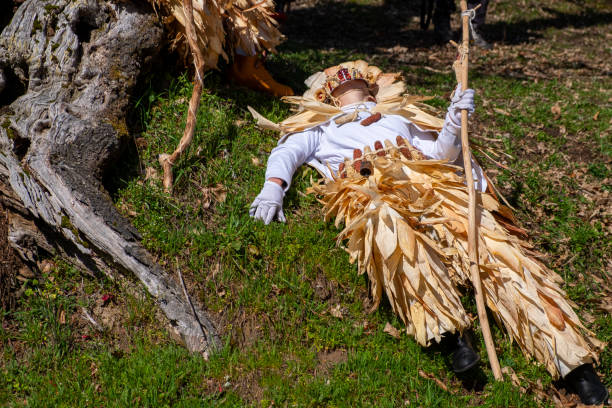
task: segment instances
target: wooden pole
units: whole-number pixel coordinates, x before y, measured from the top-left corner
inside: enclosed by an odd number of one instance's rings
[[[464,108],[461,113],[461,137],[464,166],[469,197],[468,216],[468,250],[472,282],[474,286],[478,314],[485,343],[489,360],[495,379],[499,381],[503,380],[500,366],[495,349],[486,312],[480,276],[478,257],[478,224],[476,216],[476,195],[471,162],[471,152],[468,139],[468,111]],[[462,90],[468,89],[468,68],[469,22],[470,16],[465,13],[467,9],[467,0],[461,0],[462,22],[462,44],[460,80]]]

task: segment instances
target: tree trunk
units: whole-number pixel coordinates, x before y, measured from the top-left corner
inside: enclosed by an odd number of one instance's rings
[[[186,299],[180,285],[152,260],[152,256],[141,246],[139,233],[116,210],[102,183],[104,172],[117,161],[122,144],[127,141],[126,111],[143,67],[148,67],[160,52],[163,34],[153,11],[144,3],[116,0],[26,0],[18,9],[0,36],[0,197],[8,213],[8,240],[24,260],[34,263],[41,253],[60,254],[86,270],[111,276],[117,268],[132,272],[139,278],[169,319],[172,328],[178,332],[190,350],[206,353],[220,344],[218,335],[203,310]]]

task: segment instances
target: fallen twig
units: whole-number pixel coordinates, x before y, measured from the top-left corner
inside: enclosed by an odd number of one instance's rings
[[[82,307],[81,307],[83,315],[91,324],[96,330],[101,332],[104,330],[102,326],[90,315],[86,308]]]
[[[204,328],[203,324],[200,322],[199,317],[189,295],[179,266],[177,260],[177,271],[185,299],[189,304],[191,308],[192,312],[200,330],[203,337],[209,339],[210,335]],[[208,360],[208,352],[204,351],[203,355],[206,360]]]
[[[449,390],[446,384],[432,374],[425,373],[423,370],[419,369],[418,374],[423,378],[432,380],[442,389],[447,392],[453,393],[455,392],[449,391]]]

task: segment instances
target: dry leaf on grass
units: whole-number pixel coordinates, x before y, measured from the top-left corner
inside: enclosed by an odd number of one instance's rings
[[[514,371],[511,367],[506,366],[501,369],[502,373],[508,375],[510,378],[513,385],[517,387],[521,387],[521,383],[518,377]]]
[[[200,187],[203,196],[202,201],[202,205],[204,209],[208,209],[210,206],[213,200],[217,202],[221,203],[225,202],[227,195],[227,191],[224,185],[220,184],[220,183],[213,187]]]
[[[51,272],[56,266],[56,265],[53,261],[46,259],[37,264],[42,273],[47,274]]]
[[[609,313],[612,314],[612,297],[610,296],[608,296],[603,299],[602,300],[599,306],[600,309]]]
[[[510,114],[508,111],[498,108],[493,108],[493,110],[497,113],[501,114],[505,116],[511,116],[511,112]]]
[[[140,137],[135,139],[135,143],[138,148],[143,148],[147,146],[147,141],[144,137]]]
[[[343,318],[343,316],[340,304],[336,304],[338,305],[333,306],[330,311],[330,314],[335,317],[341,319]]]
[[[551,108],[551,112],[552,112],[554,116],[552,117],[556,120],[560,118],[561,114],[561,108],[558,101]]]
[[[150,185],[153,185],[155,181],[160,179],[159,175],[156,169],[152,167],[146,167],[145,172],[145,181],[149,180],[148,181]]]
[[[138,213],[132,209],[131,208],[129,205],[124,202],[122,202],[119,206],[120,209],[124,212],[128,214],[129,216],[134,217],[138,215]]]
[[[92,377],[97,375],[98,371],[98,366],[94,363],[96,362],[91,362],[90,367],[90,372]]]
[[[248,252],[253,255],[256,256],[260,255],[260,252],[256,245],[248,245]]]
[[[595,281],[601,288],[606,290],[612,293],[612,288],[609,287],[604,280],[604,279],[597,275],[592,273],[587,273],[589,277]]]
[[[576,407],[576,408],[580,407],[581,408],[586,406],[580,403],[578,395],[572,394],[568,394],[565,389],[559,390],[554,389],[556,388],[552,388],[553,393],[552,398],[556,408],[572,408]]]
[[[366,320],[361,321],[363,322],[355,322],[353,325],[353,327],[358,328],[362,328],[365,330],[371,329],[372,327],[372,325]]]
[[[582,311],[581,314],[583,320],[590,324],[594,322],[595,322],[596,318],[592,315],[589,313],[585,311]]]
[[[253,156],[251,159],[253,165],[257,166],[258,167],[262,166],[261,161],[260,162],[259,158]]]
[[[501,369],[503,374],[508,375],[513,385],[519,389],[523,394],[526,393],[532,394],[538,401],[548,401],[552,399],[556,407],[572,407],[576,405],[576,400],[571,396],[567,396],[564,391],[560,392],[554,388],[547,389],[545,390],[540,379],[534,382],[523,377],[520,378],[511,367],[506,366]],[[521,378],[526,385],[524,387],[521,383]]]
[[[397,339],[399,339],[401,334],[399,331],[388,322],[387,322],[385,326],[383,331],[393,337]]]
[[[217,202],[221,203],[225,202],[227,196],[227,192],[224,186],[220,184],[219,183],[213,191],[214,196]]]

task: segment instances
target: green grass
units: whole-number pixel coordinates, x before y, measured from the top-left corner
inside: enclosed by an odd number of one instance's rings
[[[0,332],[0,404],[11,406],[237,406],[343,406],[552,406],[552,401],[540,401],[508,382],[494,383],[482,345],[484,390],[467,390],[450,369],[450,356],[440,347],[424,349],[404,333],[398,340],[383,332],[386,321],[401,329],[402,324],[385,303],[373,314],[366,314],[368,282],[348,261],[346,253],[335,245],[336,228],[325,222],[315,198],[301,194],[317,173],[305,167],[299,169],[284,204],[288,223],[265,226],[248,217],[248,207],[262,186],[268,153],[276,145],[277,135],[257,129],[246,109],[249,104],[271,120],[281,120],[291,113],[281,101],[227,85],[220,74],[208,73],[193,144],[174,168],[175,188],[173,197],[163,193],[159,175],[146,179],[143,174],[121,180],[115,203],[141,232],[144,244],[170,272],[180,266],[193,291],[219,323],[225,346],[208,361],[187,353],[157,321],[158,312],[153,301],[131,282],[99,281],[60,262],[52,276],[29,282],[15,312],[4,312]],[[501,53],[476,55],[470,83],[478,92],[474,135],[500,140],[493,146],[511,155],[505,171],[483,160],[514,207],[521,224],[530,230],[534,246],[548,255],[548,263],[565,278],[567,293],[594,320],[586,324],[603,341],[612,341],[612,316],[599,308],[603,296],[597,278],[607,282],[611,248],[609,215],[601,214],[602,194],[610,191],[611,119],[609,78],[574,75],[571,79],[553,77],[537,80],[505,74]],[[185,76],[178,76],[167,89],[146,91],[136,106],[142,120],[144,146],[139,151],[139,166],[161,172],[156,155],[173,150],[182,134],[191,85]],[[306,48],[290,39],[268,63],[277,75],[298,89],[304,75],[349,58],[368,57],[351,49]],[[431,103],[444,110],[454,80],[452,75],[433,72],[415,64],[404,64],[382,54],[371,57],[384,68],[404,71],[412,93],[438,95]],[[545,391],[551,389],[551,378],[543,368],[525,359],[496,325],[493,329],[502,365],[512,367],[526,388],[540,380]],[[111,309],[119,317],[113,328],[98,332],[83,319],[82,306],[92,313]],[[544,63],[555,36],[555,49],[571,43],[560,28],[548,28],[535,47]],[[511,16],[510,22],[541,18],[540,12],[522,16],[511,1],[500,1],[496,11]],[[606,385],[612,385],[612,353],[607,349],[600,357]],[[432,380],[419,376],[419,369],[442,380],[450,391],[444,391]],[[210,189],[220,185],[228,192],[224,200],[217,199]],[[558,11],[578,13],[569,3],[560,2]],[[550,109],[558,101],[563,113],[556,119]],[[104,293],[115,295],[110,305],[100,304]],[[467,309],[476,313],[471,296],[464,297]],[[330,313],[338,306],[342,312],[341,320]],[[326,361],[336,351],[342,357]]]

